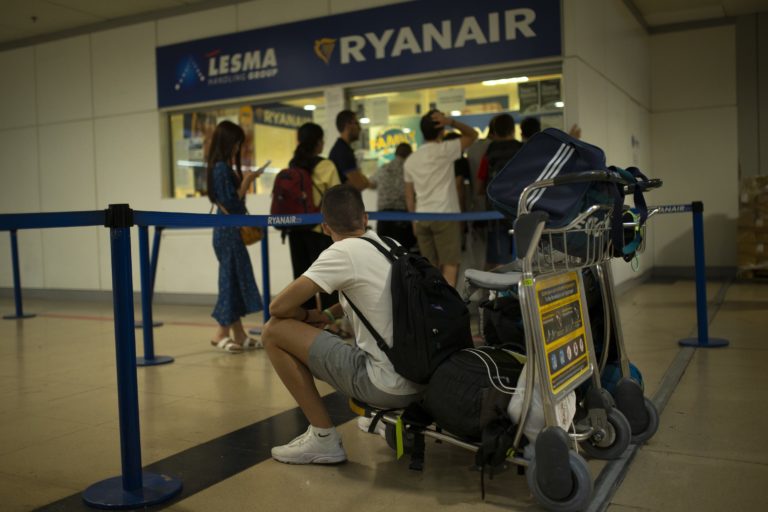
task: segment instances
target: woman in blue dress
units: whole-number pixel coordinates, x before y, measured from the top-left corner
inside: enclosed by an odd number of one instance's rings
[[[212,316],[219,324],[211,344],[231,354],[262,347],[261,341],[248,337],[240,319],[247,314],[263,310],[263,306],[247,250],[241,238],[239,227],[216,227],[213,231],[213,246],[219,264],[218,297]],[[210,201],[217,206],[217,214],[246,214],[245,196],[252,183],[263,171],[254,172],[241,170],[241,156],[245,135],[241,127],[229,121],[222,121],[216,128],[213,134],[207,159],[207,188]]]

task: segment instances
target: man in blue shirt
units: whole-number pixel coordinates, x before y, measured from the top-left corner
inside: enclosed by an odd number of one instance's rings
[[[347,183],[360,191],[371,186],[369,181],[359,168],[353,151],[350,144],[359,139],[361,131],[360,123],[355,113],[349,110],[343,110],[337,115],[336,122],[336,126],[340,135],[329,154],[329,159],[336,165],[340,178],[342,184]]]

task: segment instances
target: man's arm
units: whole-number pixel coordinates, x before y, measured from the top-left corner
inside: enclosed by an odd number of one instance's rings
[[[451,126],[459,131],[461,136],[460,139],[461,147],[462,151],[472,145],[478,137],[478,133],[473,128],[450,117],[445,116],[442,112],[436,112],[432,115],[432,119],[437,123],[437,127],[440,128],[447,126]]]
[[[360,191],[370,187],[373,188],[370,182],[367,177],[363,174],[361,170],[357,169],[356,170],[350,171],[345,174],[348,183],[356,189]]]
[[[415,193],[414,186],[412,182],[407,182],[407,180],[404,184],[406,206],[408,212],[415,212]]]
[[[293,319],[301,321],[313,321],[314,319],[310,319],[308,312],[301,307],[302,304],[319,292],[323,290],[315,283],[310,279],[304,276],[300,276],[290,284],[271,301],[269,310],[271,316],[284,319]]]

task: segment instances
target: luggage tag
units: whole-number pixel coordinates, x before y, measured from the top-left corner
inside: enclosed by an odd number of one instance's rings
[[[396,457],[398,460],[404,455],[403,434],[403,424],[402,417],[398,417],[395,427],[396,447]]]

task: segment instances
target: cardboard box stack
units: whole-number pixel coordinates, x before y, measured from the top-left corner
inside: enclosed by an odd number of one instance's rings
[[[739,218],[738,225],[738,263],[740,276],[745,278],[762,277],[768,277],[768,176],[759,176],[741,179],[741,184]]]

